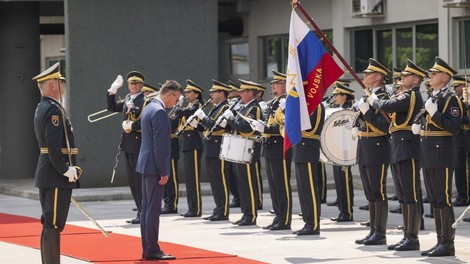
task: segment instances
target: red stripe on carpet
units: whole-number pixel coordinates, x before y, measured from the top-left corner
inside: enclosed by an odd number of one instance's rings
[[[97,230],[71,225],[67,225],[61,237],[61,254],[84,260],[91,262],[124,264],[125,263],[146,263],[140,260],[142,251],[140,237],[111,233],[107,239]],[[27,217],[0,213],[0,241],[36,248],[40,247],[40,235],[42,227],[38,219]],[[158,242],[163,251],[172,254],[178,259],[167,262],[172,264],[183,263],[201,263],[205,262],[216,263],[264,263],[256,261],[242,258],[231,255],[197,248],[166,242]],[[159,261],[159,263],[167,263],[165,262]]]

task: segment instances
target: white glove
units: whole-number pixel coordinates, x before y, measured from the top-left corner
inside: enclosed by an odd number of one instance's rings
[[[184,97],[185,96],[181,95],[180,96],[177,103],[175,104],[179,107],[182,107],[184,102]]]
[[[283,98],[281,100],[280,98],[279,104],[279,108],[282,110],[286,109],[285,108],[286,100],[287,99]]]
[[[219,116],[219,117],[216,122],[217,123],[218,123],[220,127],[225,128],[227,125],[227,121],[223,116]]]
[[[69,182],[75,182],[78,178],[77,170],[73,166],[69,166],[68,170],[63,175],[66,177],[68,177]]]
[[[191,127],[196,128],[197,128],[198,124],[198,122],[195,117],[194,115],[193,115],[188,118],[191,119],[192,119],[190,123],[189,123]]]
[[[254,120],[250,122],[250,124],[251,128],[255,131],[257,131],[261,133],[263,133],[265,129],[265,125],[262,121]]]
[[[222,115],[225,119],[229,119],[229,118],[234,116],[231,110],[229,109],[227,109],[227,111],[226,109]]]
[[[363,98],[362,97],[359,101],[358,107],[362,114],[365,114],[369,109],[369,104],[365,102]]]
[[[372,93],[368,98],[368,102],[372,107],[374,102],[376,100],[378,100],[378,98],[376,94]]]
[[[129,110],[135,107],[135,105],[132,100],[130,100],[126,102],[127,109]]]
[[[358,127],[353,127],[351,131],[351,132],[354,137],[358,137],[359,131]]]
[[[434,103],[431,97],[426,101],[425,106],[425,108],[427,112],[428,112],[431,117],[437,112],[438,108],[437,104],[435,101]]]
[[[110,89],[109,87],[108,92],[112,94],[116,94],[118,89],[122,87],[123,83],[123,77],[120,75],[119,74],[113,83],[112,82]]]
[[[123,130],[127,133],[130,133],[132,129],[132,125],[133,121],[127,120],[126,120],[122,122],[122,126]]]
[[[413,133],[413,134],[417,135],[420,134],[421,128],[422,127],[418,124],[413,124],[411,128]]]
[[[202,119],[206,116],[203,110],[202,109],[198,109],[194,114],[194,116],[196,116],[200,119]]]
[[[267,103],[263,101],[259,102],[260,108],[263,110],[261,111],[265,111],[265,110],[267,107]]]

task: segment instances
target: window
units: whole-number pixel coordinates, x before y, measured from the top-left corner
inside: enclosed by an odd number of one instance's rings
[[[424,69],[430,68],[434,63],[434,59],[438,54],[438,26],[436,22],[432,24],[415,25],[387,28],[359,30],[353,32],[354,62],[354,69],[357,73],[362,71],[368,66],[368,58],[374,57],[385,66],[390,69],[396,67],[403,69],[406,65],[408,58]],[[374,45],[374,30],[376,40]],[[373,54],[373,50],[376,50],[376,54]]]
[[[467,21],[460,21],[459,24],[459,45],[458,43],[459,51],[459,67],[460,69],[469,68],[470,66],[470,50],[469,46],[470,38],[470,20],[465,20]]]
[[[244,42],[242,43],[232,43],[230,47],[231,72],[231,76],[236,76],[249,75],[250,71],[249,66],[249,47],[248,42]]]

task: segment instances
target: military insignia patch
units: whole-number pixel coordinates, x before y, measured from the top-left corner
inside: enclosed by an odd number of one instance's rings
[[[52,115],[51,120],[52,120],[52,124],[55,126],[58,126],[60,122],[59,116],[57,115]]]
[[[451,107],[451,115],[455,117],[456,117],[461,114],[460,113],[460,112],[458,107]]]

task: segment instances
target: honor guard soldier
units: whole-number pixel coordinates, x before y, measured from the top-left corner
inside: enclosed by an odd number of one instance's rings
[[[299,199],[301,207],[302,217],[305,224],[302,229],[292,232],[298,236],[307,235],[320,235],[320,219],[321,209],[320,194],[316,185],[318,181],[317,168],[319,162],[320,150],[320,135],[323,127],[325,116],[325,110],[323,104],[319,104],[319,106],[314,110],[310,116],[311,129],[302,131],[302,141],[293,146],[292,155],[292,159],[295,163],[296,179]],[[284,113],[286,99],[281,99],[275,114],[275,119],[277,123],[283,126],[285,118]]]
[[[233,165],[235,168],[238,188],[240,193],[241,210],[243,214],[242,218],[233,223],[240,226],[251,225],[255,225],[257,218],[257,211],[259,203],[259,188],[257,180],[256,164],[255,161],[259,160],[261,147],[261,143],[255,141],[254,146],[254,152],[252,158],[251,163],[247,164],[239,163]],[[240,80],[240,90],[239,92],[243,106],[237,112],[236,117],[232,111],[228,109],[221,116],[226,119],[228,124],[234,132],[233,133],[242,137],[251,139],[261,134],[253,129],[248,119],[255,120],[262,120],[262,115],[260,107],[256,99],[257,92],[264,89],[262,85],[250,81]]]
[[[455,164],[455,149],[453,140],[453,136],[457,135],[460,131],[463,110],[461,100],[448,90],[447,85],[456,71],[440,58],[436,56],[434,65],[430,70],[430,84],[433,89],[433,91],[425,103],[425,112],[420,118],[420,124],[413,124],[413,133],[420,135],[421,147],[421,163],[423,170],[424,179],[430,204],[434,209],[434,214],[437,237],[437,244],[430,249],[422,252],[421,255],[430,257],[449,256],[455,256],[454,240],[455,236],[455,229],[451,227],[455,221],[455,217],[451,199],[452,191],[452,175]]]
[[[286,75],[282,73],[272,70],[274,76],[271,82],[271,86],[277,97],[273,99],[269,106],[267,113],[267,122],[266,126],[262,127],[261,131],[266,140],[263,146],[263,154],[265,158],[266,172],[272,204],[275,216],[271,224],[262,228],[274,231],[279,230],[291,229],[292,213],[292,192],[290,183],[291,173],[292,150],[289,150],[285,158],[283,153],[284,139],[281,135],[280,125],[276,123],[274,115],[279,106],[279,101],[286,98]]]
[[[358,107],[361,113],[358,119],[359,123],[359,127],[353,127],[352,134],[358,137],[357,155],[356,160],[363,185],[366,198],[369,202],[370,228],[370,233],[363,238],[356,240],[356,244],[371,245],[381,245],[386,244],[386,228],[388,213],[388,203],[386,193],[386,180],[390,157],[390,151],[388,131],[390,124],[388,116],[371,107],[362,97],[359,101]],[[389,97],[384,88],[383,84],[385,77],[390,71],[385,67],[374,59],[370,57],[368,66],[364,71],[363,83],[370,92],[374,94],[380,99],[388,99]]]
[[[381,110],[391,115],[391,124],[389,129],[391,154],[390,161],[392,174],[394,178],[396,193],[400,204],[403,217],[404,237],[397,243],[393,244],[388,247],[389,250],[403,251],[420,250],[418,235],[420,228],[422,212],[421,178],[420,175],[419,138],[410,131],[414,121],[414,116],[417,115],[424,105],[419,89],[424,77],[427,75],[426,71],[417,66],[409,59],[406,67],[402,72],[402,85],[401,92],[387,100],[379,100],[377,95],[373,94],[367,99],[373,108]]]
[[[226,165],[227,161],[219,158],[220,150],[221,148],[222,136],[225,132],[225,128],[220,127],[215,123],[218,119],[229,107],[227,100],[228,94],[230,90],[229,86],[216,80],[212,80],[213,85],[209,92],[211,99],[211,101],[214,105],[206,117],[206,115],[203,110],[199,109],[193,114],[199,118],[200,122],[205,128],[204,135],[207,141],[206,160],[206,164],[208,176],[210,182],[215,204],[216,205],[211,216],[203,218],[206,220],[215,221],[228,220],[229,216],[229,189],[226,172]],[[210,131],[214,131],[209,138],[207,138]]]
[[[159,90],[159,88],[153,86],[145,82],[144,82],[141,90],[144,94],[147,100],[153,98]]]
[[[239,192],[236,180],[234,163],[230,162],[226,162],[227,172],[226,178],[227,178],[229,185],[230,191],[233,197],[229,205],[230,208],[240,207],[240,203]],[[239,91],[240,87],[230,80],[228,81],[230,89],[228,97],[228,104],[234,111],[238,111],[240,108],[240,102]]]
[[[463,105],[463,115],[460,133],[454,137],[454,141],[456,154],[455,165],[455,183],[457,191],[457,197],[453,204],[455,206],[468,206],[470,202],[470,184],[469,173],[467,169],[468,160],[470,157],[470,126],[468,112],[468,104],[466,101]],[[454,93],[461,101],[464,100],[463,96],[463,91],[468,85],[469,81],[460,76],[454,76],[451,86],[454,90]]]
[[[39,196],[42,212],[41,218],[42,230],[40,244],[42,263],[47,264],[53,264],[60,263],[60,234],[64,229],[69,210],[73,188],[77,188],[77,181],[82,171],[76,165],[78,150],[75,145],[72,124],[66,115],[60,99],[65,92],[65,78],[61,76],[59,69],[59,63],[57,63],[32,79],[37,81],[42,98],[36,109],[34,120],[35,133],[40,150],[35,176],[35,186],[39,188]]]
[[[124,100],[118,101],[115,100],[116,94],[118,90],[123,84],[123,79],[121,75],[119,75],[108,90],[107,97],[107,110],[113,112],[120,112],[124,113],[124,120],[122,123],[123,130],[120,145],[120,151],[124,152],[126,160],[126,164],[129,186],[135,203],[137,207],[137,215],[135,219],[129,220],[126,222],[133,224],[139,224],[140,220],[142,193],[141,183],[142,179],[140,173],[136,172],[136,166],[141,144],[141,127],[140,120],[145,100],[145,95],[141,92],[145,78],[143,74],[137,71],[132,71],[128,73],[126,77],[130,93],[126,95]]]
[[[203,150],[202,138],[199,131],[190,125],[184,126],[187,119],[203,106],[204,102],[202,96],[203,88],[191,80],[187,79],[187,85],[184,91],[185,97],[189,104],[185,107],[175,111],[181,118],[180,126],[179,130],[182,130],[181,137],[181,149],[183,156],[185,175],[185,181],[187,194],[188,212],[180,214],[185,217],[201,217],[201,201],[200,178],[200,162]]]
[[[346,222],[353,221],[353,204],[354,192],[352,179],[351,166],[341,166],[333,165],[333,171],[335,184],[337,193],[338,207],[340,212],[338,216],[330,219],[333,221],[342,222]],[[339,108],[348,109],[352,108],[354,101],[354,91],[348,87],[337,81],[335,84],[335,88],[333,92],[335,100],[335,105],[332,106],[332,108]]]

